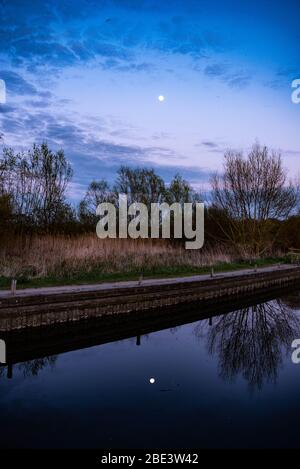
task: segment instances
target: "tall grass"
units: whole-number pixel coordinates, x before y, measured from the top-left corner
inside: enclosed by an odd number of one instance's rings
[[[50,277],[60,279],[66,279],[90,274],[94,272],[105,274],[153,273],[161,271],[194,271],[195,269],[220,263],[228,263],[233,261],[233,257],[228,250],[222,248],[211,250],[206,248],[199,250],[185,250],[184,246],[171,244],[168,240],[157,240],[147,239],[143,240],[121,239],[109,239],[101,240],[93,234],[87,234],[74,237],[49,235],[29,237],[14,237],[1,243],[0,252],[0,276],[7,278],[43,278]]]

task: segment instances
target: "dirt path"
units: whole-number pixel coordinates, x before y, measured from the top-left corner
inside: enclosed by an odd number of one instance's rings
[[[20,297],[39,295],[47,295],[63,293],[73,293],[94,291],[109,290],[142,286],[161,285],[173,284],[187,282],[203,281],[211,278],[211,274],[203,274],[184,277],[168,278],[147,279],[139,281],[103,282],[97,284],[79,285],[61,286],[37,288],[17,289],[15,296]],[[244,276],[252,275],[256,272],[254,268],[252,269],[243,269],[227,272],[214,274],[214,278],[220,279],[234,277],[243,275]],[[276,271],[294,268],[299,268],[299,266],[286,264],[257,268],[257,273]],[[2,290],[0,293],[0,298],[4,298],[11,297],[12,295],[10,290]]]

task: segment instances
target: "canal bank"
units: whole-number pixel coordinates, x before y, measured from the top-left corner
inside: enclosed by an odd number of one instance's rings
[[[143,280],[127,282],[105,283],[93,285],[57,287],[38,289],[17,290],[14,295],[9,291],[0,291],[0,331],[7,331],[70,322],[111,315],[118,315],[161,308],[169,308],[176,305],[196,303],[200,305],[217,303],[226,299],[234,299],[242,297],[267,292],[283,287],[300,283],[300,266],[281,265],[255,269],[224,273],[211,276],[205,275],[168,279]]]
[[[0,340],[4,340],[6,347],[6,363],[8,367],[20,362],[36,360],[55,355],[72,351],[101,345],[133,338],[137,347],[143,345],[147,336],[160,330],[177,328],[185,324],[207,320],[210,327],[215,325],[219,317],[226,315],[233,311],[247,311],[252,308],[258,309],[258,305],[274,300],[279,295],[288,301],[295,298],[293,285],[273,290],[268,293],[258,293],[254,296],[250,294],[234,300],[229,297],[213,304],[208,302],[200,304],[195,302],[187,306],[183,304],[143,311],[138,311],[120,315],[106,315],[81,321],[72,321],[39,327],[16,329],[4,332],[0,330]]]

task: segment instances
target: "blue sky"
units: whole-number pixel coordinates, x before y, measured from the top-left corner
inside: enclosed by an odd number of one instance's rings
[[[74,179],[70,193],[73,198],[79,198],[92,178],[105,178],[112,181],[120,164],[154,167],[168,182],[178,170],[196,187],[206,187],[210,172],[221,169],[224,151],[228,148],[247,150],[256,140],[282,151],[285,165],[292,176],[298,173],[300,153],[300,106],[291,103],[291,80],[300,77],[300,2],[292,0],[280,1],[183,1],[131,0],[99,1],[94,0],[50,1],[0,0],[0,78],[6,81],[7,103],[0,105],[0,128],[5,144],[25,149],[33,142],[47,141],[54,149],[63,147],[74,168]],[[160,94],[166,97],[162,103],[157,99]]]

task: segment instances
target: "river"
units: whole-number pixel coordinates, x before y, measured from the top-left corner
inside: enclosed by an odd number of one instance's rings
[[[131,337],[95,345],[86,344],[81,348],[23,361],[22,353],[10,369],[5,366],[0,367],[0,446],[12,448],[67,447],[102,448],[165,448],[262,447],[300,447],[298,424],[300,420],[300,365],[292,363],[292,341],[300,337],[300,291],[292,291],[270,300],[237,308],[232,306],[232,311],[217,315],[211,310],[210,318],[193,320],[177,326],[157,325],[155,331],[138,335],[131,333]]]

